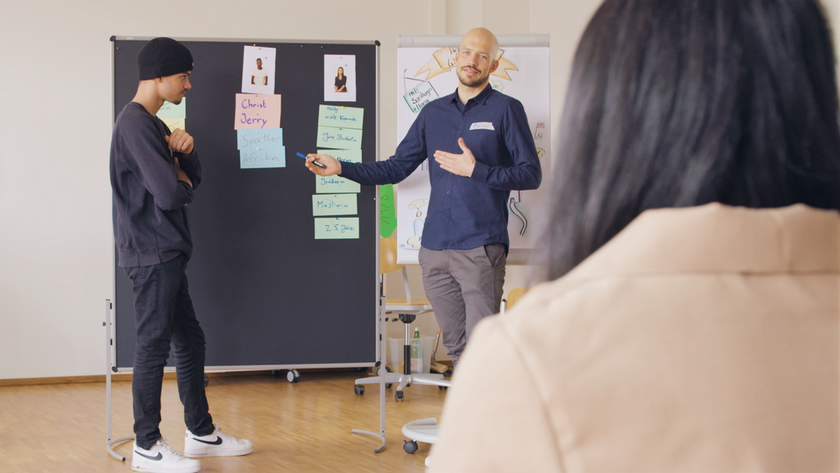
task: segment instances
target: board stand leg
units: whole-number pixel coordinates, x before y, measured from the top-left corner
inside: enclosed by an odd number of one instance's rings
[[[110,299],[106,299],[106,319],[104,323],[106,338],[106,429],[107,441],[106,445],[108,453],[116,459],[124,462],[127,459],[113,450],[113,447],[119,444],[134,440],[134,436],[128,436],[115,439],[112,439],[112,399],[111,372],[117,370],[113,363],[113,327],[112,312],[113,306]]]
[[[380,296],[377,324],[377,333],[378,339],[376,368],[381,372],[379,373],[380,387],[379,391],[380,397],[380,426],[379,433],[358,429],[352,429],[351,433],[356,433],[376,437],[382,442],[373,452],[378,453],[384,450],[387,442],[385,436],[385,394],[386,390],[385,383],[385,369],[383,360],[385,352],[384,319],[384,296]]]

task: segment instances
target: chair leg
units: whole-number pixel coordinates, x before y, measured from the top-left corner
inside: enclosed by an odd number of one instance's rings
[[[407,375],[411,374],[410,368],[411,352],[411,323],[415,320],[416,316],[415,314],[399,314],[399,318],[405,325],[404,349],[403,364],[404,365],[403,374]]]
[[[399,314],[399,320],[405,324],[405,328],[403,362],[403,373],[387,373],[384,366],[380,368],[379,376],[385,377],[386,384],[397,384],[395,397],[398,402],[403,400],[403,388],[409,386],[413,383],[420,385],[435,385],[442,389],[446,389],[451,385],[449,381],[443,379],[443,375],[439,374],[411,374],[411,343],[412,341],[411,324],[416,318],[416,314]],[[379,377],[357,378],[354,388],[357,394],[364,394],[363,384],[379,384]]]
[[[411,347],[410,332],[411,324],[406,322],[405,327],[405,332],[404,351],[403,355],[404,363],[404,367],[403,374],[407,375],[411,374],[410,368],[411,358]]]

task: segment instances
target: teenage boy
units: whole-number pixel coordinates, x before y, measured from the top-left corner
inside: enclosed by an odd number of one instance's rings
[[[135,300],[136,344],[132,381],[135,441],[133,448],[132,469],[136,471],[192,473],[201,470],[199,461],[186,457],[232,456],[248,454],[254,450],[251,440],[239,440],[222,432],[212,421],[204,388],[205,337],[193,310],[185,269],[192,252],[192,243],[186,215],[186,205],[193,201],[194,190],[201,182],[201,169],[192,136],[179,128],[173,132],[155,115],[166,100],[179,105],[189,88],[193,61],[190,51],[180,43],[168,38],[155,38],[148,42],[138,54],[139,84],[135,97],[118,115],[113,129],[110,160],[110,172],[113,195],[113,221],[119,266],[124,268],[132,282]],[[162,379],[170,348],[174,356],[178,387],[186,422],[185,456],[168,445],[160,433]]]

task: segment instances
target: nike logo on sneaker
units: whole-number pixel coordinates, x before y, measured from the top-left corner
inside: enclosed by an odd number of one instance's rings
[[[143,457],[153,461],[160,461],[162,458],[162,454],[159,452],[156,456],[152,456],[146,455],[137,451],[138,450],[134,450],[134,452]]]
[[[211,445],[222,445],[222,439],[218,435],[216,440],[211,442],[211,441],[202,440],[197,438],[193,438],[193,440],[206,444]]]

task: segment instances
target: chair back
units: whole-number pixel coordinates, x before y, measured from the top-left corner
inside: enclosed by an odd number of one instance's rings
[[[510,290],[505,298],[503,299],[501,307],[501,315],[504,316],[505,312],[513,307],[518,300],[528,292],[531,288],[523,287],[515,288]]]
[[[380,238],[380,275],[397,270],[401,270],[403,283],[406,296],[406,300],[423,303],[424,299],[420,299],[414,300],[411,295],[410,284],[408,278],[408,273],[404,265],[397,263],[397,240],[394,238]],[[428,304],[427,300],[424,304]]]
[[[518,300],[528,292],[531,288],[522,287],[514,288],[509,291],[507,297],[507,309],[511,309]]]
[[[394,238],[380,238],[380,274],[388,273],[400,269],[404,268],[404,265],[397,264],[397,240]]]

